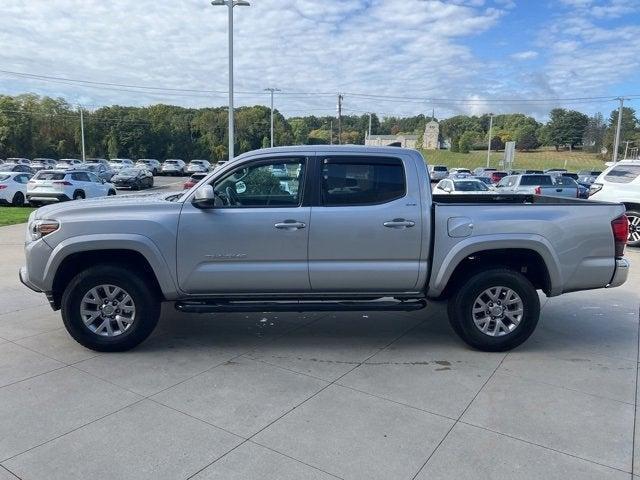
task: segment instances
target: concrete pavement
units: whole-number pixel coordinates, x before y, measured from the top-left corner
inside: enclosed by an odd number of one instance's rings
[[[527,343],[509,354],[473,352],[458,340],[447,324],[444,305],[432,304],[425,311],[412,313],[244,314],[194,316],[179,314],[166,304],[157,332],[135,351],[119,354],[98,354],[79,346],[65,333],[58,312],[51,312],[44,297],[21,286],[16,271],[23,262],[22,245],[25,225],[0,227],[0,479],[280,479],[583,479],[629,479],[640,470],[640,442],[634,442],[637,410],[638,332],[640,296],[640,271],[633,269],[630,281],[621,288],[571,294],[543,301],[542,318],[537,331]],[[632,263],[640,265],[640,252],[628,251]]]

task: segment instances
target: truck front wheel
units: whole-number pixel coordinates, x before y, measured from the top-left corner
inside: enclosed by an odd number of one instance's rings
[[[493,352],[510,350],[523,343],[535,330],[539,318],[540,310],[539,298],[535,288],[527,278],[518,272],[507,269],[493,269],[473,274],[457,291],[449,300],[448,311],[450,324],[463,341],[472,347],[480,350]]]
[[[150,335],[157,324],[160,313],[161,301],[156,291],[150,286],[151,282],[145,277],[122,267],[109,265],[96,265],[77,274],[67,286],[62,296],[61,311],[64,324],[68,332],[77,342],[90,349],[105,352],[126,351],[138,345]]]

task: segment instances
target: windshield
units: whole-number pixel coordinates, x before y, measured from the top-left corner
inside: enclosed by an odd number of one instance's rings
[[[178,164],[178,161],[176,160],[167,160],[166,159],[165,164]]]
[[[606,175],[604,179],[612,183],[630,183],[640,175],[640,165],[633,165],[628,164],[624,165],[618,165],[612,168]]]
[[[435,171],[447,171],[447,167],[445,166],[434,166],[433,169]]]
[[[524,186],[553,186],[553,181],[550,175],[527,175],[522,177],[520,184]]]
[[[454,182],[456,192],[457,191],[489,191],[488,187],[482,182],[473,180],[467,181],[458,181]]]
[[[34,178],[36,180],[61,180],[65,178],[66,173],[60,172],[45,172],[41,171],[36,174]]]

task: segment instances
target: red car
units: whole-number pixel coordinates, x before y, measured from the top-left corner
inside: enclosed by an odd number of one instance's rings
[[[490,177],[492,184],[497,184],[504,177],[508,175],[508,173],[504,171],[495,171],[490,173]]]
[[[195,173],[191,175],[191,176],[185,183],[183,188],[185,189],[189,189],[196,185],[199,181],[206,177],[207,173]]]

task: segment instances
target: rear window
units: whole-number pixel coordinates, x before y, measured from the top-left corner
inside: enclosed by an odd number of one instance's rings
[[[479,181],[456,181],[454,183],[456,191],[488,191],[488,187],[483,183]]]
[[[640,165],[617,165],[610,170],[605,176],[604,179],[609,182],[614,183],[629,183],[636,179],[640,174]]]
[[[553,186],[553,181],[550,175],[528,175],[527,176],[523,176],[521,180],[520,185],[531,186]]]
[[[369,205],[385,203],[403,197],[405,193],[405,182],[404,169],[401,161],[397,159],[370,159],[365,158],[349,159],[325,159],[322,171],[322,199],[325,206]]]
[[[445,166],[434,166],[433,169],[435,171],[447,171],[447,167]]]
[[[66,174],[62,172],[43,172],[41,171],[36,174],[34,178],[36,180],[62,180],[65,178]]]
[[[179,162],[175,160],[166,160],[165,163],[168,164],[176,164]]]

